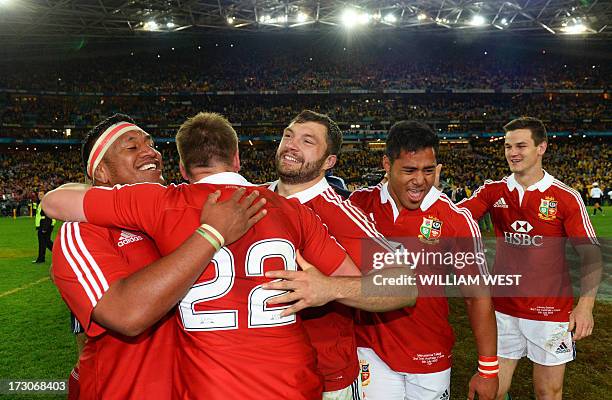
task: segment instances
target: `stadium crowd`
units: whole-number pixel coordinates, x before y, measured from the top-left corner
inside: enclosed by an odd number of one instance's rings
[[[422,120],[442,132],[499,132],[506,122],[521,115],[533,115],[543,119],[550,132],[608,131],[612,129],[612,109],[608,90],[612,68],[594,47],[587,58],[582,47],[555,53],[546,51],[546,45],[526,47],[487,42],[427,41],[427,46],[416,41],[383,41],[363,46],[288,38],[275,42],[238,38],[231,41],[214,38],[206,43],[177,45],[161,44],[147,47],[119,46],[110,51],[97,48],[76,50],[64,56],[32,54],[36,62],[25,56],[0,61],[0,138],[81,139],[85,132],[106,116],[119,112],[128,114],[158,138],[173,137],[180,122],[202,110],[213,111],[226,115],[243,137],[277,136],[292,117],[305,108],[328,114],[348,133],[385,132],[393,122],[404,119]],[[4,205],[29,201],[36,188],[50,189],[65,181],[82,181],[78,151],[65,145],[54,151],[12,151],[0,155],[0,190]],[[593,138],[579,142],[561,140],[551,143],[560,150],[546,153],[556,159],[548,165],[564,180],[584,193],[595,179],[609,184],[609,149]],[[503,176],[507,168],[499,144],[480,139],[469,146],[446,148],[441,156],[448,185],[473,187],[481,184],[484,177]],[[363,147],[347,147],[334,173],[356,187],[370,183],[363,175],[380,168],[380,154]],[[250,180],[261,183],[275,178],[272,162],[273,144],[251,147],[242,152],[243,171]],[[170,181],[180,181],[177,156],[172,145],[162,144],[166,161],[165,177]],[[386,90],[416,90],[424,93],[382,93]],[[451,93],[455,89],[477,89],[477,93]],[[572,93],[572,90],[595,90],[591,93]],[[206,93],[216,91],[243,92],[219,94]],[[515,93],[499,92],[513,88]],[[43,93],[39,91],[62,91],[58,93]]]
[[[78,145],[51,151],[43,150],[35,153],[23,149],[0,154],[0,197],[4,215],[9,215],[18,204],[25,206],[36,199],[36,190],[50,190],[66,182],[83,182],[84,178]],[[612,151],[604,139],[575,137],[570,139],[551,139],[545,158],[545,164],[549,173],[562,179],[580,192],[586,201],[593,182],[598,182],[607,194],[612,188]],[[485,179],[499,179],[508,174],[501,141],[473,140],[468,144],[442,145],[439,160],[443,165],[442,180],[449,194],[453,189],[462,188],[465,195],[482,184]],[[378,179],[381,175],[367,173],[380,171],[382,153],[363,145],[345,146],[333,173],[340,177],[353,189],[377,183],[371,177]],[[250,181],[257,183],[269,182],[276,179],[274,163],[275,144],[269,143],[264,146],[251,146],[242,143],[240,152],[242,165],[241,173]],[[178,155],[173,145],[161,144],[160,149],[165,160],[164,175],[168,182],[178,183],[182,182],[178,166]]]
[[[463,48],[452,42],[426,48],[411,47],[407,42],[394,46],[372,46],[365,48],[350,48],[339,46],[329,48],[289,40],[274,46],[235,41],[230,43],[222,42],[195,47],[161,47],[157,50],[133,51],[126,49],[115,49],[111,55],[105,54],[88,57],[75,56],[69,63],[61,60],[12,62],[8,64],[0,64],[0,88],[73,92],[132,92],[155,93],[161,91],[199,93],[213,91],[250,91],[346,90],[425,89],[431,90],[487,88],[496,89],[517,89],[532,88],[555,89],[605,89],[609,83],[610,63],[595,63],[583,57],[569,55],[559,56],[547,55],[545,49],[537,52],[495,51],[491,43],[486,47],[478,44]],[[439,55],[441,51],[453,59],[452,64]],[[295,55],[295,45],[301,47],[300,57]],[[113,68],[98,68],[102,64]]]
[[[490,94],[472,95],[428,94],[424,95],[383,95],[379,96],[355,95],[189,96],[185,97],[149,96],[141,97],[121,96],[113,97],[91,96],[36,96],[10,95],[0,96],[0,126],[4,127],[1,136],[26,137],[61,137],[65,135],[64,127],[69,126],[73,127],[72,137],[77,137],[105,116],[119,112],[134,116],[142,125],[172,128],[178,126],[186,115],[194,115],[201,110],[215,111],[227,116],[232,121],[238,121],[244,126],[271,124],[282,126],[302,109],[310,109],[327,114],[342,125],[360,124],[376,127],[403,119],[414,119],[439,122],[445,129],[498,131],[504,122],[521,115],[530,114],[544,116],[550,131],[577,130],[604,130],[612,128],[612,106],[606,95],[586,95],[566,94],[562,95]],[[173,135],[174,129],[169,129],[160,136]],[[28,129],[36,126],[42,129]]]

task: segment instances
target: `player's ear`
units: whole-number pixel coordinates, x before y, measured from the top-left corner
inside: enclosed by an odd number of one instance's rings
[[[102,160],[94,172],[93,182],[94,180],[95,184],[102,185],[107,185],[111,183],[110,177],[111,175],[108,167],[106,163]]]
[[[235,172],[239,172],[241,168],[240,164],[239,151],[237,148],[236,151],[232,161],[232,165],[233,169]]]
[[[390,171],[391,167],[391,162],[386,154],[385,156],[384,154],[382,162],[383,166],[383,167],[387,173],[387,175]]]
[[[542,156],[545,152],[547,148],[547,141],[543,141],[537,146],[538,148],[538,155]]]
[[[337,155],[329,155],[326,160],[323,167],[324,167],[325,170],[329,170],[329,169],[333,168],[337,161]]]
[[[189,181],[189,177],[185,167],[182,161],[179,162],[179,167],[181,175],[182,176],[184,180]]]

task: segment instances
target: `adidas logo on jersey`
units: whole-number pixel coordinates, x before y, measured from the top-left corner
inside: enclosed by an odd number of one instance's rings
[[[140,236],[126,231],[122,231],[119,239],[118,244],[117,242],[118,247],[122,247],[127,244],[143,240],[143,237]]]
[[[499,198],[497,202],[494,203],[493,207],[496,208],[508,208],[508,206],[504,198],[502,197],[500,198]]]
[[[440,396],[439,400],[449,400],[450,398],[450,394],[448,389],[447,388],[441,396]]]
[[[562,342],[554,353],[559,354],[571,352],[571,349],[564,343],[566,342]]]

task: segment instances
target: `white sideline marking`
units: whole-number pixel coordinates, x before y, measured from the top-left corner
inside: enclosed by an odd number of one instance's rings
[[[49,277],[45,277],[33,282],[29,283],[2,293],[0,293],[0,298],[16,293],[20,291],[48,280],[50,280],[50,278]]]

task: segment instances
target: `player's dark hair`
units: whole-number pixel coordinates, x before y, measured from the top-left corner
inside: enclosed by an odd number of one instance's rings
[[[327,133],[327,146],[326,155],[335,155],[339,154],[343,140],[343,134],[336,122],[331,119],[328,115],[319,113],[309,110],[303,110],[292,120],[290,124],[312,122],[318,123],[326,127]]]
[[[542,121],[538,119],[533,117],[524,116],[515,119],[506,124],[503,128],[506,133],[510,131],[521,129],[529,129],[531,133],[531,136],[536,146],[543,142],[547,142],[547,132],[545,127]]]
[[[193,168],[204,167],[210,167],[216,164],[222,164],[231,165],[236,153],[238,149],[238,136],[228,120],[220,114],[205,112],[200,112],[195,116],[188,119],[182,124],[176,136],[177,148],[182,162],[186,170],[187,174],[191,176],[191,172]]]
[[[87,172],[87,164],[92,148],[96,141],[102,134],[107,129],[111,126],[120,122],[128,122],[134,124],[136,123],[129,115],[117,113],[100,122],[100,123],[88,131],[82,142],[82,146],[81,151],[84,170],[86,176],[89,176]]]
[[[399,121],[392,126],[389,130],[386,141],[385,153],[391,162],[397,159],[402,151],[411,152],[417,151],[429,148],[433,148],[437,155],[439,144],[439,138],[432,128],[426,124],[415,121]]]

